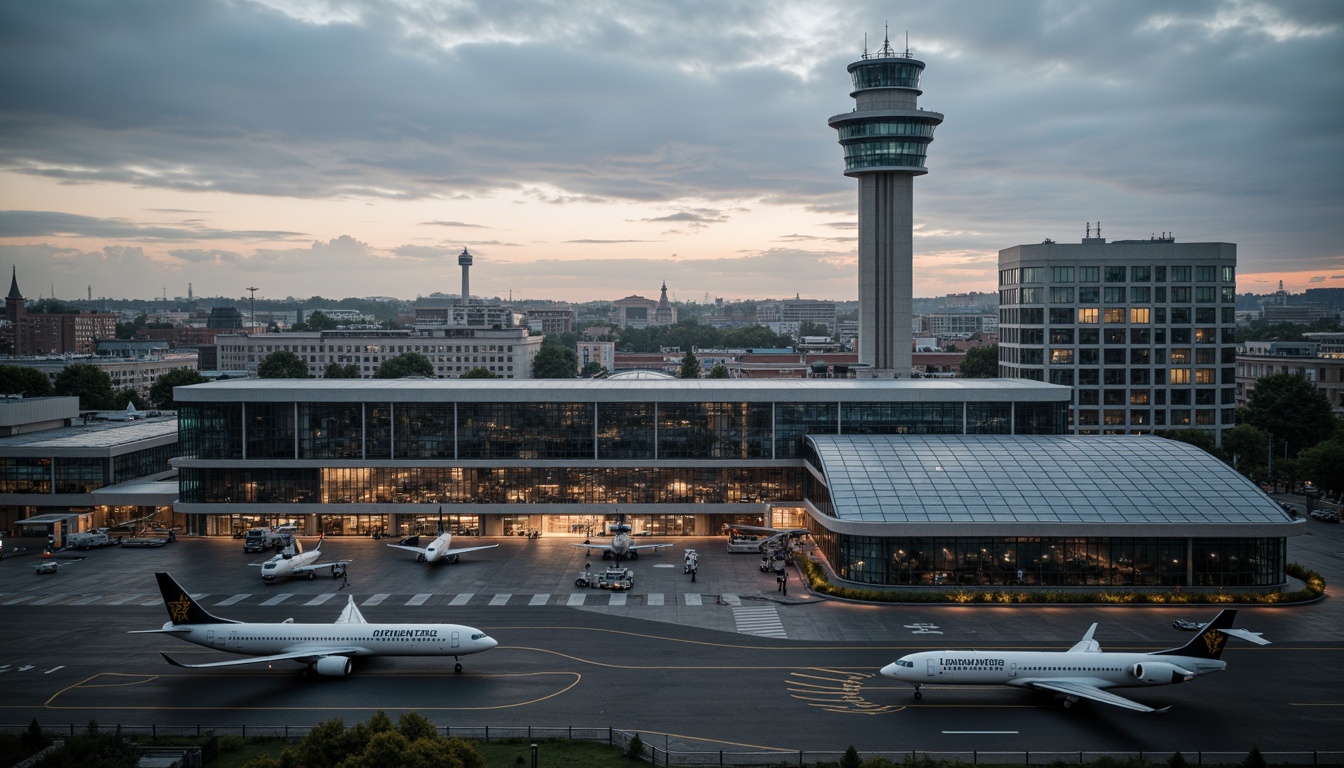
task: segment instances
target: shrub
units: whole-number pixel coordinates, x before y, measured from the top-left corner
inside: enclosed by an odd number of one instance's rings
[[[639,734],[635,733],[628,744],[625,751],[625,755],[630,758],[642,760],[643,756],[643,743]]]

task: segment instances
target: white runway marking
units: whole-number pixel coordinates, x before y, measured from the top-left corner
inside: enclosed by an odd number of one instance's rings
[[[294,595],[291,593],[282,593],[262,602],[261,606],[271,606],[278,605]]]
[[[663,593],[652,593],[647,596],[647,605],[652,606],[663,606],[665,598]]]
[[[411,606],[416,606],[423,605],[432,595],[432,593],[421,593],[415,595],[409,600],[407,601],[406,605]]]
[[[389,593],[380,593],[379,594],[375,594],[366,600],[362,605],[367,606],[377,606],[391,596]]]
[[[65,665],[60,665],[44,671],[44,674],[50,674],[59,670],[65,668]]]
[[[334,593],[327,593],[318,595],[303,605],[310,606],[321,605],[337,595]]]
[[[727,604],[731,606],[740,606],[741,604],[740,596],[736,594],[723,594],[722,597]]]
[[[239,593],[215,604],[218,606],[227,606],[232,605],[246,599],[246,598],[250,597],[250,593]]]
[[[529,601],[529,606],[543,606],[549,604],[549,602],[551,595],[547,594],[534,594]]]
[[[684,595],[685,604],[688,606],[698,606],[702,605],[702,596],[698,593],[689,593]]]
[[[496,594],[490,599],[489,604],[491,606],[503,606],[507,604],[512,595],[510,594]]]
[[[567,605],[572,606],[580,606],[584,604],[586,596],[584,593],[569,594]]]
[[[124,596],[120,598],[111,601],[107,604],[115,606],[122,605],[143,597],[143,593],[136,593],[128,596]],[[199,598],[197,598],[198,602]]]
[[[14,605],[31,599],[35,596],[31,595],[24,595],[4,602],[3,605],[9,606],[10,605]]]
[[[91,596],[88,596],[71,602],[70,605],[86,605],[100,600],[105,596],[99,595],[95,595]]]
[[[614,606],[624,606],[627,602],[627,594],[622,592],[623,593],[613,593],[610,597],[609,605]]]
[[[161,596],[157,596],[143,602],[139,603],[137,605],[148,607],[154,606],[163,605],[163,600]]]
[[[455,596],[450,602],[450,606],[463,606],[467,604],[476,593],[464,593]]]
[[[46,605],[61,599],[66,596],[58,594],[56,595],[51,595],[35,600],[28,605]]]

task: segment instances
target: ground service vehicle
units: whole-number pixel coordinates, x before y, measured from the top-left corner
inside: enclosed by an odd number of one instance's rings
[[[108,546],[116,542],[105,530],[95,530],[68,534],[64,540],[66,548],[85,550],[92,548]]]
[[[254,528],[247,531],[244,537],[243,551],[248,553],[257,552],[262,552],[279,547],[285,546],[287,541],[287,535],[270,528]]]

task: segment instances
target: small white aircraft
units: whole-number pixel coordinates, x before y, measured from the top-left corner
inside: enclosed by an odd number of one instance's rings
[[[297,539],[291,538],[291,543],[278,554],[261,563],[250,563],[251,566],[260,566],[261,576],[265,584],[272,584],[282,578],[304,574],[311,580],[315,577],[318,570],[329,569],[333,578],[339,578],[346,574],[346,566],[350,561],[344,559],[332,562],[314,563],[322,554],[320,548],[323,542],[324,536],[312,550],[305,551]]]
[[[1260,645],[1270,644],[1257,633],[1231,628],[1237,611],[1223,610],[1183,647],[1155,652],[1103,652],[1093,637],[1098,625],[1094,623],[1081,640],[1067,651],[932,651],[910,654],[882,668],[881,675],[913,684],[915,699],[922,699],[922,685],[1005,685],[1055,692],[1067,708],[1081,698],[1141,712],[1161,711],[1109,692],[1110,688],[1155,686],[1187,682],[1198,676],[1224,670],[1227,664],[1219,659],[1228,635]]]
[[[184,641],[249,657],[202,664],[183,664],[162,653],[166,661],[175,666],[195,669],[267,663],[290,660],[305,664],[319,675],[341,677],[348,675],[353,667],[352,658],[362,656],[452,656],[456,659],[455,672],[462,672],[461,657],[495,648],[498,642],[479,629],[457,624],[372,624],[367,622],[350,596],[339,618],[332,624],[296,623],[291,619],[277,623],[248,623],[214,617],[198,604],[166,573],[155,573],[170,619],[161,629],[130,631],[134,634],[160,633],[173,635]]]
[[[438,536],[427,546],[423,548],[406,543],[388,544],[387,546],[417,553],[416,562],[429,563],[444,561],[456,563],[460,561],[460,555],[476,551],[497,547],[498,544],[451,548],[452,534],[444,531],[441,519]],[[402,541],[418,541],[419,537],[411,537]]]
[[[602,551],[604,559],[615,559],[618,563],[623,558],[638,559],[640,550],[654,550],[671,547],[671,543],[643,544],[635,544],[631,534],[631,527],[625,523],[623,514],[617,523],[610,528],[615,534],[609,544],[594,544],[587,540],[580,544],[576,543],[570,545],[583,548],[590,553],[594,549]]]

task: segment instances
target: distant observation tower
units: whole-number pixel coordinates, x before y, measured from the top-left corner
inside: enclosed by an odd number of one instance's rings
[[[470,303],[469,272],[473,262],[473,256],[465,246],[458,257],[458,262],[462,269],[461,292],[461,300],[463,309],[466,310]]]
[[[910,378],[912,363],[912,275],[913,177],[927,173],[925,166],[926,149],[944,115],[917,108],[923,62],[913,59],[909,51],[895,52],[887,38],[877,53],[864,52],[862,59],[849,65],[856,108],[851,112],[830,117],[828,124],[836,129],[846,159],[845,175],[858,178],[859,354],[859,376],[879,378]]]

